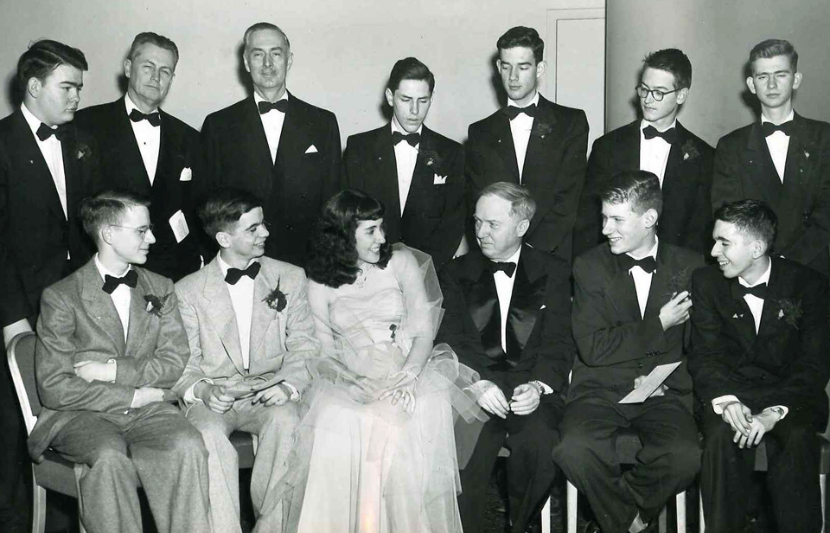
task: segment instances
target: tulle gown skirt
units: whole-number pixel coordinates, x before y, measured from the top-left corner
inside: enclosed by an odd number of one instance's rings
[[[343,364],[324,360],[313,366],[314,382],[304,397],[308,410],[299,429],[284,488],[287,531],[305,533],[458,533],[462,530],[456,499],[460,489],[453,424],[458,414],[469,420],[482,417],[476,403],[461,390],[478,378],[470,369],[460,364],[450,348],[445,344],[436,346],[416,385],[416,406],[413,414],[406,413],[400,405],[392,405],[389,399],[366,402],[354,399],[353,378],[342,375]],[[384,379],[399,370],[404,358],[399,349],[392,343],[380,343],[363,352],[359,362],[347,361],[345,367],[363,376]]]

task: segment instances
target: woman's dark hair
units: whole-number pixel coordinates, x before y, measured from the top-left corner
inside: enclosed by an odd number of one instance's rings
[[[358,259],[355,237],[359,222],[384,218],[385,208],[380,201],[359,190],[349,189],[336,194],[325,204],[309,244],[309,257],[305,268],[308,277],[318,283],[334,288],[354,283],[360,270],[357,265]],[[380,251],[380,259],[376,265],[381,269],[385,268],[392,254],[391,245],[387,242],[382,245]]]

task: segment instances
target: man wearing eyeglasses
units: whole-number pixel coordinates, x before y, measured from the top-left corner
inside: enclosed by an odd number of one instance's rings
[[[641,112],[640,118],[597,139],[594,143],[589,161],[574,234],[574,251],[576,256],[602,242],[599,193],[616,173],[628,170],[644,170],[654,173],[660,181],[664,207],[657,229],[658,237],[664,241],[705,254],[710,247],[712,219],[709,207],[714,150],[704,141],[685,128],[676,118],[682,106],[688,100],[692,79],[692,66],[687,56],[679,49],[665,49],[650,53],[645,59],[640,81],[635,89]]]
[[[830,274],[830,255],[827,248],[830,243],[830,123],[806,118],[794,112],[792,99],[802,80],[802,73],[798,71],[798,54],[792,44],[786,40],[770,39],[757,44],[749,54],[750,75],[746,79],[747,88],[759,99],[761,110],[760,120],[731,132],[719,140],[715,159],[711,202],[715,210],[724,203],[745,199],[763,200],[770,205],[778,217],[778,232],[772,247],[773,253],[806,265],[826,275]]]
[[[195,129],[159,108],[172,85],[179,56],[177,45],[166,37],[150,32],[142,32],[135,37],[123,66],[128,85],[126,95],[113,102],[96,106],[79,111],[76,119],[79,126],[92,134],[98,143],[104,187],[125,189],[150,199],[150,215],[156,226],[155,232],[157,240],[148,257],[146,268],[176,281],[187,274],[198,270],[201,264],[200,251],[201,233],[196,225],[194,210],[205,180],[199,134]]]

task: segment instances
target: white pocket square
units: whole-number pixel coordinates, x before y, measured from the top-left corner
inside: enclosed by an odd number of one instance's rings
[[[546,305],[544,303],[540,308],[540,310],[542,310],[546,309]]]
[[[305,152],[305,154],[319,153],[318,152],[318,150],[315,145],[311,144]]]
[[[182,181],[191,181],[192,179],[192,172],[190,168],[186,167],[182,169],[179,180]]]
[[[442,185],[446,184],[447,178],[449,176],[440,176],[436,173],[434,176],[434,185]]]

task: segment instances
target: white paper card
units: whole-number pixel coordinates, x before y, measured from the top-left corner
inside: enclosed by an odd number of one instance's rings
[[[621,404],[631,404],[642,403],[654,393],[663,383],[667,378],[682,362],[679,361],[674,363],[661,365],[656,366],[642,382],[639,387],[635,389],[619,402]]]
[[[189,234],[189,230],[186,219],[181,210],[179,210],[169,219],[169,223],[176,239],[177,243],[182,242]]]

